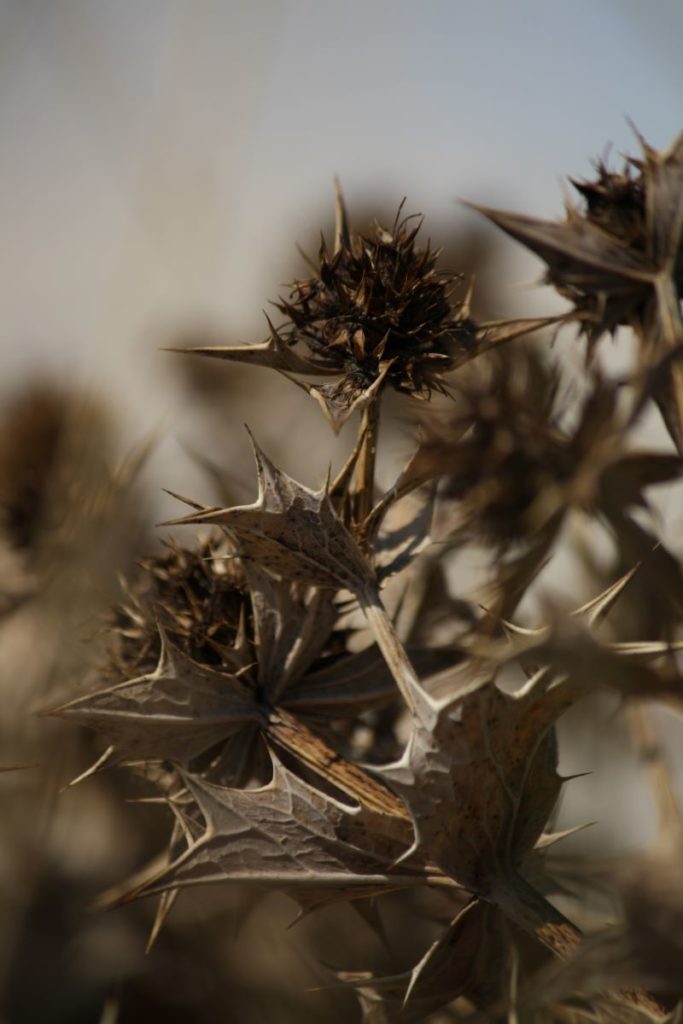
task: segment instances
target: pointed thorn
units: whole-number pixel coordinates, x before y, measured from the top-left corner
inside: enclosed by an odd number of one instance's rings
[[[198,511],[204,511],[207,507],[185,496],[166,488],[162,488],[162,491],[177,500]]]
[[[75,786],[96,773],[108,762],[114,753],[115,748],[112,744],[104,752],[91,766],[71,781],[65,786],[61,788],[60,793],[66,792],[70,788]]]
[[[350,241],[347,213],[339,179],[335,176],[334,182],[335,194],[335,229],[334,252],[335,255],[344,249],[349,247]]]
[[[558,776],[562,785],[571,781],[592,775],[594,771],[586,771],[564,776]]]

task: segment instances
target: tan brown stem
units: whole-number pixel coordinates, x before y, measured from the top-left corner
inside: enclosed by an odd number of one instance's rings
[[[383,605],[377,590],[369,589],[358,595],[359,603],[401,694],[408,708],[416,719],[426,724],[433,724],[436,712],[430,699],[422,688],[415,670],[395,630],[394,626]]]
[[[681,316],[680,299],[672,274],[668,273],[658,276],[655,285],[657,308],[658,326],[663,336],[665,352],[673,352],[683,346],[683,320]],[[671,392],[665,409],[663,409],[665,423],[680,454],[683,454],[683,351],[678,358],[674,358],[670,368],[671,376]]]
[[[357,524],[363,524],[371,512],[374,500],[376,461],[380,419],[381,391],[379,391],[362,413],[361,431],[364,435],[356,473],[356,506],[355,511]]]
[[[492,895],[492,901],[496,903],[507,917],[528,933],[535,935],[538,940],[561,959],[568,959],[578,953],[582,940],[581,932],[538,892],[520,876],[516,875],[511,878],[502,879],[499,887]],[[667,1012],[654,996],[642,989],[605,993],[606,998],[626,1007],[646,1013],[653,1020],[665,1020]]]
[[[369,809],[406,821],[410,821],[410,816],[403,802],[383,784],[369,775],[358,765],[346,759],[331,748],[299,719],[289,714],[286,710],[279,708],[270,711],[265,733],[275,745],[295,756],[298,761],[302,763],[356,801]]]

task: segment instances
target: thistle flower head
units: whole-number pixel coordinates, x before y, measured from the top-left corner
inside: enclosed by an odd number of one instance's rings
[[[122,680],[153,671],[159,659],[159,629],[195,663],[211,668],[221,668],[226,651],[234,647],[240,630],[244,629],[254,638],[250,599],[244,576],[235,560],[225,558],[222,544],[211,538],[194,549],[188,549],[169,541],[163,554],[140,561],[141,573],[126,585],[126,599],[114,609],[111,615],[115,640],[106,674]]]
[[[318,402],[336,433],[355,411],[375,407],[380,391],[386,385],[413,397],[429,399],[434,391],[448,393],[444,376],[495,347],[564,319],[559,317],[477,322],[470,316],[471,283],[460,298],[453,297],[457,287],[465,282],[465,275],[436,269],[441,251],[416,244],[421,223],[413,224],[414,216],[402,217],[402,203],[390,230],[377,224],[371,235],[350,230],[341,193],[337,190],[335,243],[331,252],[323,238],[317,263],[309,260],[313,276],[293,282],[288,297],[273,304],[287,319],[276,328],[268,319],[270,336],[261,343],[248,345],[204,345],[170,350],[269,368],[285,374]],[[307,377],[329,378],[321,383],[308,383]]]
[[[497,225],[538,254],[547,263],[547,280],[573,302],[583,321],[585,330],[591,341],[622,324],[644,330],[652,312],[647,307],[657,280],[671,279],[680,299],[683,289],[683,138],[682,134],[665,151],[657,152],[641,138],[642,158],[627,158],[621,171],[609,170],[603,161],[596,161],[594,180],[570,181],[585,202],[579,208],[569,204],[565,222],[550,222],[501,211],[479,208]]]
[[[402,205],[390,230],[377,225],[373,236],[349,231],[343,213],[334,250],[331,254],[323,240],[315,276],[294,282],[289,299],[280,302],[278,307],[290,320],[282,333],[290,345],[304,344],[321,368],[340,374],[342,379],[328,390],[331,397],[341,405],[350,404],[385,373],[388,384],[403,392],[427,398],[433,389],[444,390],[438,375],[451,367],[454,354],[475,345],[475,325],[469,316],[466,302],[453,302],[451,293],[461,276],[437,270],[438,250],[416,245],[421,223],[414,224],[414,217],[402,217]]]
[[[683,298],[683,133],[665,151],[656,151],[641,138],[642,158],[628,158],[621,172],[609,171],[601,161],[596,165],[597,177],[592,181],[572,182],[585,201],[583,209],[569,205],[565,221],[553,222],[477,207],[497,225],[541,257],[547,265],[546,280],[571,302],[589,342],[589,353],[599,338],[621,326],[632,327],[638,339],[642,398],[653,398],[679,451],[683,453],[683,379],[680,362],[683,340],[681,305]]]
[[[573,186],[585,201],[584,217],[616,239],[620,239],[635,251],[645,254],[647,246],[646,215],[645,203],[646,191],[640,162],[633,159],[625,162],[621,171],[610,170],[604,160],[597,160],[594,165],[596,176],[593,180],[570,180]]]
[[[583,199],[582,206],[568,208],[566,224],[570,230],[586,233],[587,242],[595,230],[603,234],[607,245],[613,244],[624,262],[647,264],[649,259],[647,215],[647,185],[640,161],[632,159],[624,162],[621,171],[610,170],[602,159],[595,162],[596,178],[581,181],[570,179],[572,185]],[[604,332],[613,332],[621,325],[632,325],[642,318],[642,309],[645,293],[641,287],[627,286],[625,281],[610,280],[609,258],[606,254],[597,262],[594,273],[572,265],[571,256],[565,253],[565,257],[548,263],[547,279],[560,293],[570,300],[581,317],[585,333],[594,341]]]

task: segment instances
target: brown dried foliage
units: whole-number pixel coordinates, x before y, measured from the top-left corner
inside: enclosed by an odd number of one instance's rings
[[[111,658],[101,671],[106,687],[65,703],[57,712],[103,733],[109,762],[134,764],[156,783],[175,820],[166,862],[115,895],[117,903],[152,894],[161,895],[157,930],[182,888],[221,881],[284,891],[306,910],[350,900],[367,912],[367,902],[391,891],[432,887],[451,903],[450,922],[414,970],[379,979],[364,971],[339,971],[339,983],[356,991],[366,1022],[421,1021],[449,1005],[454,1020],[623,1021],[664,1020],[682,993],[666,958],[637,957],[636,923],[644,916],[658,930],[657,895],[636,897],[628,873],[614,873],[625,892],[627,914],[618,940],[587,941],[554,904],[550,824],[560,788],[555,722],[582,697],[604,686],[633,700],[661,698],[680,709],[681,682],[675,658],[683,601],[683,578],[678,560],[644,522],[651,485],[674,482],[682,470],[679,454],[632,447],[643,409],[656,402],[679,449],[683,406],[678,386],[683,212],[682,140],[661,155],[649,147],[620,174],[598,165],[596,181],[578,184],[586,205],[558,225],[486,210],[488,216],[547,260],[549,281],[570,299],[590,345],[622,323],[637,331],[641,357],[626,382],[587,368],[587,393],[568,419],[558,370],[526,345],[500,345],[553,320],[476,324],[466,296],[455,302],[449,290],[459,277],[437,271],[437,252],[417,246],[418,227],[398,215],[392,229],[369,237],[353,233],[338,195],[336,241],[278,307],[287,320],[258,346],[198,347],[199,354],[268,367],[287,374],[318,400],[336,430],[356,408],[363,412],[353,453],[337,477],[315,492],[285,475],[254,445],[259,493],[254,504],[228,508],[199,506],[173,524],[210,526],[214,533],[195,550],[175,544],[147,564],[114,618]],[[561,527],[575,514],[600,524],[631,571],[572,614],[536,629],[507,620],[559,543]],[[425,585],[400,628],[385,606],[385,579],[405,573],[406,595],[472,539],[490,549],[500,601],[479,614],[469,593],[457,645],[431,632],[438,613],[453,618],[446,593]],[[424,420],[416,451],[394,486],[378,494],[375,465],[383,390],[388,384],[409,398],[451,395],[451,412]],[[597,628],[637,572],[657,580],[672,610],[668,639],[606,640]],[[447,543],[426,553],[435,488]],[[360,755],[376,743],[394,759],[370,769]],[[501,684],[514,670],[523,681],[512,691]],[[466,377],[453,371],[476,358],[475,372]],[[421,648],[404,642],[410,635],[430,638]],[[335,380],[311,385],[310,375]]]

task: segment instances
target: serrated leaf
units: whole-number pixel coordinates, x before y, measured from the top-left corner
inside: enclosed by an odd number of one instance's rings
[[[223,526],[239,540],[241,558],[252,560],[283,579],[306,585],[349,590],[355,595],[393,674],[409,709],[419,715],[425,699],[416,675],[381,601],[375,575],[356,542],[335,511],[326,488],[316,493],[298,483],[280,471],[270,462],[252,439],[257,468],[259,491],[258,500],[253,505],[228,509],[206,509],[166,525],[203,523]]]
[[[450,372],[459,368],[485,353],[494,351],[509,342],[544,329],[562,324],[568,320],[565,314],[551,317],[508,319],[483,322],[477,326],[475,334],[475,343],[468,349],[462,349],[452,355],[450,363],[446,369]]]
[[[191,354],[250,365],[267,367],[291,373],[323,375],[330,372],[325,364],[319,365],[317,361],[305,359],[292,349],[280,336],[268,319],[270,330],[270,337],[261,343],[244,345],[206,345],[187,348],[169,347],[165,351],[183,354]]]
[[[668,271],[672,270],[679,253],[683,228],[683,133],[678,136],[667,150],[659,153],[641,139],[645,156],[644,173],[647,184],[646,189],[648,232],[648,239],[651,258],[656,265]]]
[[[431,721],[414,721],[408,745],[400,762],[382,769],[379,773],[403,799],[412,813],[418,850],[466,889],[488,898],[501,880],[513,875],[522,859],[541,834],[562,784],[556,771],[557,751],[552,725],[565,706],[565,700],[548,689],[548,677],[541,673],[517,694],[502,693],[490,679],[477,682],[438,704],[434,701]]]
[[[386,376],[392,363],[388,361],[380,369],[379,373],[367,388],[360,389],[349,387],[345,379],[335,383],[321,384],[310,384],[298,381],[286,374],[290,380],[308,393],[320,406],[333,431],[337,434],[354,413],[362,411],[376,400],[385,382]]]
[[[156,670],[152,673],[79,698],[57,708],[52,713],[102,732],[114,749],[108,763],[137,760],[171,760],[183,766],[246,723],[258,721],[261,715],[248,688],[237,678],[226,673],[212,671],[195,663],[162,635],[161,655]]]
[[[623,650],[619,644],[603,644],[575,622],[565,622],[555,626],[538,645],[527,649],[523,655],[550,667],[562,680],[558,692],[563,692],[568,700],[575,700],[594,692],[600,687],[609,687],[624,696],[656,699],[667,698],[680,702],[683,698],[683,680],[671,664],[659,669],[650,664],[654,656],[675,652],[675,647],[669,644],[645,644],[627,645]]]
[[[276,703],[291,681],[301,676],[320,653],[328,640],[338,615],[329,592],[307,592],[285,580],[278,579],[263,570],[256,561],[245,561],[244,567],[248,582],[254,616],[258,681],[272,702]]]
[[[379,649],[374,645],[364,650],[350,655],[330,665],[309,673],[299,681],[286,693],[283,702],[292,712],[305,711],[307,716],[343,718],[369,710],[384,703],[398,695],[396,684]],[[460,653],[436,648],[408,647],[408,655],[418,674],[430,675],[446,669],[460,659]]]
[[[339,979],[356,990],[362,1008],[364,1024],[417,1024],[428,1019],[436,1011],[447,1006],[456,998],[464,996],[479,1007],[494,1001],[496,990],[496,980],[501,974],[501,961],[505,956],[505,943],[499,913],[491,906],[476,900],[465,907],[443,932],[412,971],[389,977],[377,977],[361,972],[338,972]]]
[[[580,287],[586,279],[596,286],[600,285],[607,290],[624,286],[625,281],[631,286],[651,282],[653,278],[653,267],[593,224],[575,216],[565,223],[544,220],[474,204],[465,204],[483,215],[516,240],[521,242],[544,260],[556,272],[562,272],[562,280]]]
[[[204,523],[225,527],[239,539],[241,556],[290,581],[333,589],[349,589],[354,593],[373,582],[373,574],[355,542],[335,512],[326,489],[315,492],[299,484],[276,468],[252,439],[252,443],[257,470],[259,490],[257,501],[251,505],[225,509],[210,508],[165,525]]]
[[[275,888],[295,896],[299,888],[350,898],[424,883],[424,872],[418,868],[390,867],[405,848],[396,820],[361,806],[347,806],[316,789],[292,773],[273,755],[273,778],[267,786],[256,790],[237,790],[213,785],[195,776],[185,774],[182,779],[198,806],[205,822],[205,833],[154,880],[133,892],[130,897],[216,881],[236,881]]]

